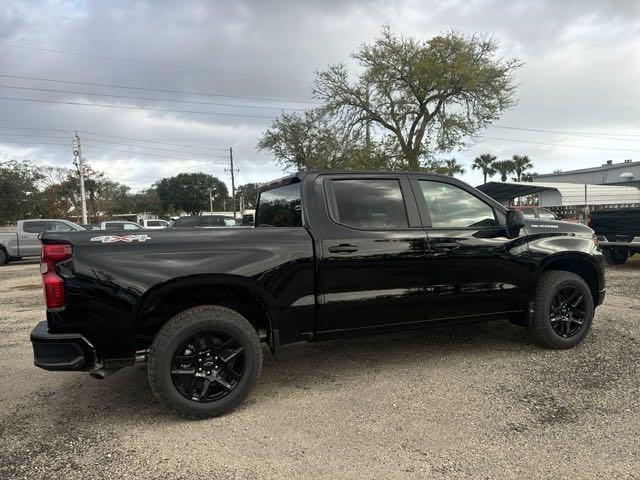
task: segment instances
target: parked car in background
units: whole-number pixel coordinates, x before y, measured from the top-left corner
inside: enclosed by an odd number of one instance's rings
[[[86,371],[102,378],[123,367],[146,360],[151,391],[171,409],[190,418],[224,414],[245,399],[259,377],[263,362],[263,341],[275,352],[283,345],[360,334],[384,333],[420,327],[505,319],[528,328],[533,339],[547,348],[566,349],[580,344],[588,334],[596,307],[602,303],[605,294],[604,261],[591,229],[584,225],[554,221],[526,220],[520,211],[511,211],[475,189],[451,177],[419,173],[379,172],[305,172],[270,182],[258,195],[255,228],[169,229],[128,236],[99,236],[93,232],[44,234],[42,268],[47,316],[31,333],[36,365],[44,369]]]
[[[170,223],[166,221],[161,219],[145,219],[140,222],[141,226],[145,229],[153,230],[154,229],[163,229],[168,228],[169,224]]]
[[[134,222],[126,221],[103,221],[100,225],[100,230],[141,230],[144,228],[138,224]]]
[[[510,206],[509,209],[514,210],[520,211],[527,218],[534,218],[544,220],[561,220],[558,216],[549,210],[538,206],[521,206]]]
[[[87,230],[100,230],[100,225],[92,224],[81,224],[82,227]]]
[[[41,252],[41,243],[39,238],[40,234],[48,231],[57,232],[61,232],[80,231],[85,229],[82,226],[66,220],[58,219],[30,219],[17,221],[16,230],[6,231],[0,231],[0,265],[4,265],[11,260],[19,259],[23,257],[30,257],[39,256]]]
[[[620,265],[625,263],[630,256],[640,252],[640,208],[617,208],[615,209],[609,209],[595,210],[591,212],[590,217],[589,225],[595,232],[604,255],[608,263],[612,265]]]
[[[233,227],[238,225],[237,220],[231,217],[220,215],[203,215],[201,216],[183,216],[173,221],[170,228],[203,228],[226,227]]]

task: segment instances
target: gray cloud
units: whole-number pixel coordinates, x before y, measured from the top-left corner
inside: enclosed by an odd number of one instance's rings
[[[526,64],[519,74],[519,103],[497,125],[580,132],[608,133],[617,138],[624,134],[639,133],[640,97],[635,86],[640,75],[640,4],[635,1],[508,1],[396,1],[317,1],[309,2],[182,2],[76,2],[4,2],[0,12],[0,74],[7,74],[254,97],[310,101],[313,72],[332,63],[350,63],[349,54],[361,44],[372,40],[385,22],[404,35],[426,38],[450,29],[491,34],[501,42],[501,55],[522,57]],[[89,135],[86,131],[179,144],[233,147],[241,168],[240,183],[265,180],[283,173],[268,155],[255,151],[256,140],[279,112],[275,110],[91,97],[84,95],[14,90],[0,87],[0,96],[91,103],[106,103],[263,116],[267,119],[119,109],[0,100],[0,126],[27,127],[69,131],[69,133],[0,129],[0,145],[0,159],[29,158],[42,164],[71,165],[70,132],[77,129],[84,136],[86,159],[114,179],[142,189],[163,176],[201,169],[225,180],[223,150],[207,150],[148,144],[139,151],[155,155],[127,153],[105,149],[131,150],[135,147],[100,142],[138,143]],[[453,155],[468,165],[475,155],[489,151],[502,157],[516,153],[529,154],[539,172],[598,164],[608,159],[640,158],[640,137],[624,137],[626,141],[489,128],[485,136],[510,140],[485,139]],[[194,96],[49,83],[0,78],[0,85],[7,85],[272,107],[303,108],[309,104]],[[67,144],[63,145],[8,144],[9,140]],[[471,170],[464,178],[475,185],[481,177]],[[605,150],[570,148],[565,146],[599,147]],[[181,154],[166,152],[164,148],[191,152]]]

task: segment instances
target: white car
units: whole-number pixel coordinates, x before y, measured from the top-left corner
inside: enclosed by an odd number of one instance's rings
[[[164,229],[168,227],[169,226],[169,222],[159,219],[146,219],[141,221],[141,224],[144,229]]]
[[[136,223],[127,221],[105,221],[100,223],[100,230],[142,230],[143,227]]]

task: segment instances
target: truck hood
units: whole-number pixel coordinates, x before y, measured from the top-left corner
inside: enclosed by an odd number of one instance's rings
[[[525,228],[528,234],[554,233],[559,234],[573,234],[577,236],[592,237],[594,233],[592,229],[585,225],[578,223],[554,220],[530,219],[525,219],[526,224]]]

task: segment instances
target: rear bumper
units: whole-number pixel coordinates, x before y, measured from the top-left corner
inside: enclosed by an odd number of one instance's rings
[[[598,235],[597,237],[599,245],[602,247],[614,247],[618,246],[634,248],[640,248],[640,236],[636,236],[628,241],[608,240],[606,236],[602,235]]]
[[[34,352],[34,364],[38,367],[48,370],[61,371],[91,371],[97,368],[97,360],[95,348],[82,334],[68,333],[49,333],[46,320],[38,323],[31,333],[30,337]]]

